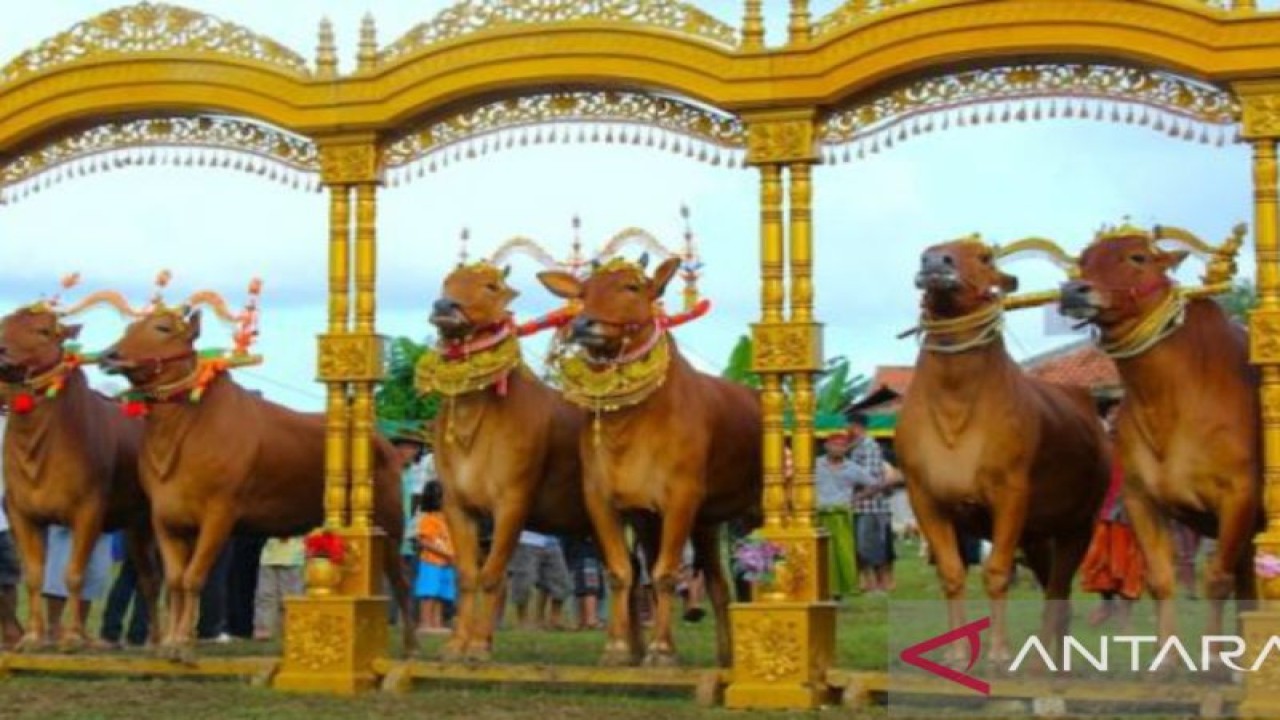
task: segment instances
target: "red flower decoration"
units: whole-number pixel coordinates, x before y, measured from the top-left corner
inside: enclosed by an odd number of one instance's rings
[[[342,538],[328,530],[311,534],[305,538],[304,543],[307,558],[324,558],[336,564],[341,564],[345,557],[346,548]]]
[[[148,412],[148,407],[145,401],[135,400],[129,400],[123,404],[123,411],[126,416],[132,418],[144,417]]]
[[[10,402],[10,407],[13,412],[17,414],[25,414],[29,413],[35,409],[36,403],[35,398],[31,395],[27,393],[20,393],[12,398]]]

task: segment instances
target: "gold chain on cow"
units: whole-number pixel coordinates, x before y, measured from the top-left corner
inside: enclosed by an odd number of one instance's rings
[[[1185,322],[1186,301],[1180,288],[1174,288],[1156,309],[1150,313],[1122,338],[1109,342],[1098,339],[1097,343],[1100,349],[1113,359],[1127,359],[1142,354],[1178,330]]]
[[[439,350],[429,350],[422,355],[415,368],[415,387],[420,394],[439,393],[446,398],[446,442],[456,443],[454,431],[454,413],[457,396],[482,390],[502,382],[514,370],[521,365],[522,359],[518,338],[514,333],[510,333],[501,341],[489,348],[473,353],[465,352],[459,359],[447,358]]]
[[[553,354],[548,364],[554,369],[559,384],[567,400],[591,411],[594,415],[593,428],[595,443],[599,443],[601,414],[640,404],[661,387],[666,378],[671,356],[669,342],[664,332],[658,331],[659,335],[652,349],[641,357],[625,362],[612,362],[601,368],[596,368],[581,354]]]
[[[1003,305],[999,302],[995,302],[980,310],[960,317],[934,320],[922,318],[916,332],[925,334],[921,346],[928,351],[946,354],[959,354],[991,343],[1000,337],[1003,329]],[[929,341],[928,336],[943,334],[956,334],[970,331],[979,331],[974,337],[966,341],[952,345],[947,345]]]

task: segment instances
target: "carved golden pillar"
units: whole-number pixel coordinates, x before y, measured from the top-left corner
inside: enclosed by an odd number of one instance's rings
[[[809,0],[790,0],[791,9],[789,17],[788,38],[790,45],[798,45],[808,43],[811,38],[811,21],[809,5]]]
[[[1252,12],[1257,10],[1256,0],[1234,0],[1232,4],[1232,9],[1241,12]]]
[[[813,524],[813,378],[823,367],[820,326],[814,321],[812,283],[811,165],[817,161],[814,109],[775,111],[748,116],[748,163],[760,167],[762,182],[762,320],[753,326],[754,368],[762,376],[764,419],[765,525],[760,535],[784,548],[773,582],[759,589],[753,602],[730,607],[734,658],[733,678],[725,693],[726,706],[737,708],[815,708],[830,698],[826,674],[834,658],[836,605],[828,601],[827,535]],[[794,391],[793,457],[796,477],[790,504],[784,502],[779,523],[782,423],[782,380],[789,375]],[[790,218],[788,224],[791,288],[790,318],[784,316],[783,254],[787,244],[781,211],[783,167],[789,169]]]
[[[1263,414],[1263,443],[1262,464],[1267,528],[1256,538],[1257,552],[1280,555],[1280,348],[1280,217],[1277,206],[1277,140],[1280,136],[1280,81],[1256,83],[1242,83],[1235,88],[1243,100],[1243,135],[1253,146],[1256,269],[1259,306],[1250,315],[1251,361],[1261,368],[1260,406]],[[1249,647],[1260,649],[1272,635],[1280,635],[1280,580],[1259,580],[1260,606],[1258,611],[1242,614],[1243,633]],[[1238,710],[1243,717],[1280,717],[1280,697],[1274,690],[1280,682],[1280,668],[1274,663],[1265,663],[1257,672],[1245,673],[1245,699]]]
[[[741,49],[749,51],[757,51],[765,49],[765,30],[762,7],[762,0],[745,0],[744,7],[744,17],[742,31]]]
[[[387,598],[381,594],[382,560],[387,537],[371,523],[373,457],[371,449],[376,426],[372,398],[374,388],[383,375],[383,344],[375,329],[375,195],[380,176],[376,138],[366,135],[321,140],[322,179],[331,190],[330,297],[328,333],[319,338],[318,375],[329,386],[326,444],[326,524],[343,538],[348,553],[337,588],[308,587],[306,596],[286,598],[283,660],[273,686],[286,690],[352,694],[375,688],[377,679],[372,662],[388,653]],[[351,196],[353,189],[356,197],[354,258],[355,310],[354,324],[349,326],[352,277]]]

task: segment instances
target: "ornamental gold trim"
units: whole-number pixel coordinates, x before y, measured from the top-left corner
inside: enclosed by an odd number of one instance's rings
[[[664,332],[648,356],[629,362],[610,365],[602,369],[593,368],[587,359],[578,354],[562,355],[551,358],[549,365],[555,376],[556,383],[570,402],[594,412],[609,412],[640,404],[664,384],[671,358],[670,343]]]
[[[1243,137],[1251,139],[1280,137],[1280,94],[1249,95],[1243,98]]]
[[[815,323],[772,323],[752,325],[752,339],[754,350],[752,370],[761,373],[818,372],[824,369],[822,341],[822,325]]]
[[[427,350],[420,358],[415,368],[415,388],[421,394],[439,393],[448,398],[482,390],[495,384],[522,364],[519,341],[514,334],[493,348],[458,360],[448,360],[437,350]]]
[[[18,55],[0,70],[0,84],[10,83],[57,67],[131,54],[163,52],[179,52],[194,55],[214,54],[254,61],[300,76],[310,75],[307,63],[302,56],[278,42],[213,16],[172,5],[143,2],[96,15]]]
[[[383,64],[414,54],[426,48],[472,34],[521,26],[545,26],[572,23],[620,23],[658,29],[699,38],[721,46],[732,48],[738,45],[738,30],[691,4],[668,0],[462,0],[413,28],[381,51],[379,62]]]
[[[376,382],[383,379],[385,372],[385,338],[377,335],[332,334],[320,336],[318,342],[317,379],[322,382]]]
[[[379,153],[373,142],[356,144],[335,144],[321,146],[319,155],[320,172],[324,183],[328,185],[343,184],[349,185],[361,183],[381,182],[381,170]]]
[[[0,166],[0,186],[7,189],[6,198],[20,199],[34,192],[70,178],[133,167],[156,166],[225,168],[258,175],[267,179],[308,191],[318,189],[319,150],[309,139],[269,126],[237,118],[221,116],[195,116],[140,119],[103,123],[44,145],[38,149],[16,157]]]
[[[621,91],[568,91],[512,98],[469,109],[402,134],[382,148],[382,165],[393,172],[390,179],[393,186],[451,164],[517,147],[545,144],[598,143],[644,146],[683,155],[714,165],[738,166],[747,142],[745,128],[736,117],[668,97]]]
[[[1241,101],[1229,91],[1165,72],[1099,64],[1055,64],[1047,63],[1004,66],[943,75],[907,83],[829,115],[822,120],[818,131],[827,162],[851,161],[854,147],[859,158],[922,134],[954,127],[1057,119],[1078,119],[1139,125],[1178,139],[1223,145],[1242,116]]]

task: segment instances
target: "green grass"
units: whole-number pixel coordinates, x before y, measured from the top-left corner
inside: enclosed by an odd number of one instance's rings
[[[168,718],[269,718],[273,720],[382,717],[390,715],[479,718],[483,720],[514,718],[672,718],[715,718],[741,716],[727,711],[696,708],[688,693],[648,695],[615,690],[594,692],[523,686],[483,687],[423,683],[407,696],[373,694],[355,699],[289,695],[227,682],[164,680],[92,680],[46,677],[13,677],[0,683],[0,718]],[[837,666],[844,669],[885,670],[891,618],[902,618],[885,597],[862,596],[846,599],[838,612]],[[499,633],[494,660],[503,663],[594,665],[604,640],[601,632],[548,632],[507,629]],[[895,600],[938,600],[934,570],[917,556],[918,544],[901,543]],[[714,658],[713,625],[710,618],[697,625],[679,624],[676,639],[683,663],[693,667],[710,667]],[[204,655],[280,655],[279,643],[237,641],[227,645],[200,645]],[[847,717],[847,711],[836,709],[815,713],[760,713],[760,719]],[[1039,596],[1025,571],[1011,598],[1015,600],[1036,600]],[[983,608],[980,575],[970,572],[969,595],[975,599],[975,618]],[[1096,599],[1077,593],[1075,629],[1082,629],[1081,617]],[[941,621],[940,615],[909,631],[923,640],[932,633],[926,628]],[[427,638],[422,656],[432,658],[442,638]],[[96,631],[101,608],[95,607],[90,627]],[[871,715],[885,716],[884,708],[875,708]],[[398,633],[392,630],[393,646],[398,646]]]

